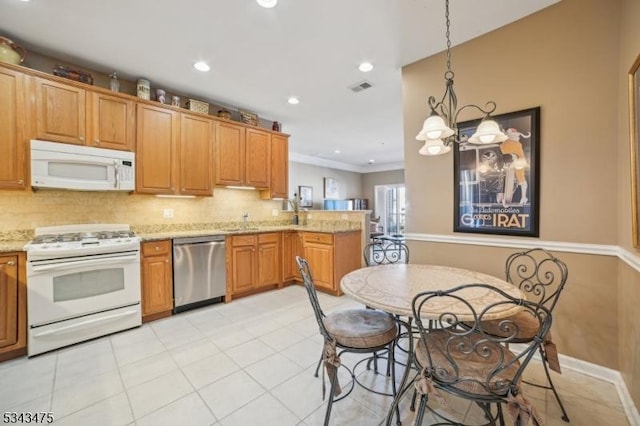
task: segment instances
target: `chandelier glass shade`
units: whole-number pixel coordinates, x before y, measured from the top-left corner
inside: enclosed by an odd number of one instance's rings
[[[465,105],[457,109],[457,98],[454,88],[454,74],[451,68],[451,52],[449,8],[449,0],[445,0],[446,35],[447,47],[446,51],[447,59],[447,70],[444,75],[446,83],[445,92],[441,100],[437,101],[435,97],[430,96],[427,102],[430,108],[430,115],[424,122],[422,128],[415,139],[426,142],[419,150],[419,154],[429,156],[445,154],[449,152],[454,142],[467,142],[475,144],[485,144],[498,143],[509,139],[495,120],[491,119],[491,114],[496,110],[496,103],[492,101],[487,102],[484,108],[474,104]],[[470,138],[460,136],[457,126],[458,113],[468,108],[473,108],[483,113],[484,117],[474,134]]]

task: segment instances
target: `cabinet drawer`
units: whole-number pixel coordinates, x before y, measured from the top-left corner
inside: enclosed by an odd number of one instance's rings
[[[266,233],[264,234],[259,234],[258,237],[258,242],[259,244],[268,243],[277,243],[279,240],[279,233]]]
[[[161,241],[156,241],[144,242],[142,245],[142,252],[143,256],[147,256],[166,255],[171,253],[171,240],[163,240]]]
[[[303,242],[306,243],[311,242],[315,243],[328,244],[333,244],[334,240],[333,238],[333,234],[318,233],[308,232],[303,233]]]
[[[232,243],[231,241],[232,246],[242,246],[255,245],[256,243],[256,237],[255,233],[250,235],[241,235],[233,236],[232,239]]]

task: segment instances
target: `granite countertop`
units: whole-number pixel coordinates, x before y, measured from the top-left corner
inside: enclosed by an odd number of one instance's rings
[[[142,241],[149,241],[187,237],[218,235],[235,235],[287,231],[285,230],[298,231],[319,232],[332,234],[346,232],[360,231],[360,223],[344,221],[316,221],[302,225],[296,225],[280,223],[274,224],[267,222],[259,223],[249,223],[246,228],[240,223],[234,222],[168,225],[133,225],[132,229]],[[23,251],[24,246],[33,238],[33,230],[17,230],[13,231],[0,232],[0,253],[15,252]]]
[[[328,233],[332,234],[346,232],[360,231],[360,229],[355,229],[349,225],[325,224],[310,224],[306,225],[258,226],[259,227],[249,226],[246,228],[206,228],[194,230],[162,230],[147,232],[136,232],[136,235],[140,237],[142,241],[150,241],[176,238],[215,235],[237,235],[263,233],[286,231],[286,230]]]
[[[7,241],[0,241],[0,253],[14,252],[18,252],[23,251],[24,246],[30,241],[28,240],[9,240]]]

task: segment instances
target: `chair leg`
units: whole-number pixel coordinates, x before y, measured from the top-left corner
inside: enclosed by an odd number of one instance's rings
[[[548,364],[546,358],[546,354],[541,345],[539,350],[541,355],[542,362],[547,379],[549,385],[548,388],[551,389],[554,394],[560,408],[562,412],[562,420],[566,422],[570,422],[570,420],[558,393],[552,381],[550,373],[548,368]]]
[[[416,416],[415,425],[421,425],[426,409],[427,399],[427,395],[421,395],[418,410]]]
[[[332,407],[334,400],[335,384],[337,381],[338,368],[333,369],[333,377],[331,377],[330,384],[331,382],[328,400],[327,409],[325,416],[324,422],[324,426],[329,426],[329,421]]]
[[[394,399],[396,398],[397,392],[395,376],[395,340],[389,344],[388,356],[387,369],[387,376],[390,375],[392,384],[392,394]],[[399,426],[401,426],[400,414],[398,404],[395,407],[397,422],[395,423]]]
[[[319,377],[319,371],[323,361],[323,354],[321,354],[320,358],[317,365],[314,375],[315,378]]]

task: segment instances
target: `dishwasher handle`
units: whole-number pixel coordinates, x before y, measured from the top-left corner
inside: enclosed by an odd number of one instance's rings
[[[225,235],[211,235],[209,236],[189,237],[173,239],[173,246],[190,245],[202,245],[215,243],[216,244],[225,243]]]

